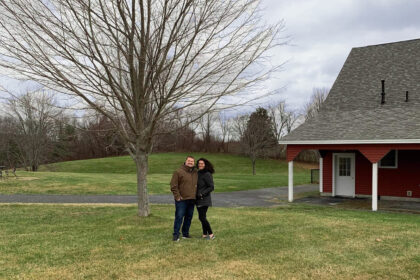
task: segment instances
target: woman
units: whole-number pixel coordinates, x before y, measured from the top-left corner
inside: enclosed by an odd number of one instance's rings
[[[197,162],[198,173],[197,192],[196,202],[197,210],[199,214],[199,219],[202,225],[203,233],[202,237],[210,240],[215,238],[210,225],[206,217],[208,207],[212,206],[211,195],[210,193],[214,190],[213,176],[214,170],[213,166],[208,160],[204,158],[200,158]]]

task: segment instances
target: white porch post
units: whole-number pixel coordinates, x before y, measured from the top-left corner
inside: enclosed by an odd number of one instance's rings
[[[319,190],[321,194],[323,191],[323,159],[321,156],[319,159]]]
[[[373,163],[372,166],[372,211],[377,211],[378,190],[378,163]]]
[[[293,161],[289,161],[288,166],[288,200],[289,202],[293,202]]]

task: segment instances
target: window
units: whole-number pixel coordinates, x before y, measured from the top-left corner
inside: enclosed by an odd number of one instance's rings
[[[339,159],[339,176],[350,176],[351,174],[351,158],[347,158],[341,157]]]
[[[386,155],[385,155],[379,163],[379,167],[382,168],[397,168],[398,166],[398,154],[396,150],[392,150]]]

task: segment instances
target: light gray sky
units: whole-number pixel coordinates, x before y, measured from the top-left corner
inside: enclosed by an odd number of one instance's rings
[[[262,0],[264,19],[269,23],[274,23],[284,18],[285,23],[285,29],[282,35],[289,38],[289,45],[278,48],[271,56],[272,63],[279,63],[286,62],[282,71],[266,82],[264,88],[268,91],[284,88],[279,94],[271,98],[271,104],[275,100],[285,99],[290,108],[301,109],[309,99],[314,87],[331,87],[351,49],[350,48],[420,38],[420,0]],[[14,82],[8,82],[10,88],[21,87]],[[0,76],[0,81],[4,81]]]
[[[286,86],[286,89],[276,98],[284,98],[291,108],[301,108],[309,99],[314,87],[331,87],[351,49],[350,48],[420,38],[420,1],[416,0],[262,0],[267,23],[272,23],[281,19],[285,19],[285,27],[284,36],[290,36],[290,44],[277,50],[272,56],[272,60],[278,62],[287,61],[283,71],[277,74],[277,78],[267,82],[267,88],[275,89]]]

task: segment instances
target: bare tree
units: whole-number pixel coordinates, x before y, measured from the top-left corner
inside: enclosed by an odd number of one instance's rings
[[[11,157],[10,140],[13,133],[11,128],[12,128],[14,120],[12,118],[8,117],[0,117],[0,164],[1,166],[10,165],[11,161]]]
[[[279,67],[267,64],[264,55],[267,51],[280,44],[278,35],[283,26],[282,22],[269,26],[262,24],[258,0],[208,0],[204,1],[182,0],[178,1],[164,0],[127,1],[123,0],[48,0],[9,0],[0,2],[0,67],[12,75],[33,80],[45,86],[74,97],[75,102],[96,110],[108,118],[117,129],[137,167],[138,203],[138,215],[148,216],[150,211],[146,176],[148,171],[148,157],[151,152],[157,125],[174,114],[178,110],[210,109],[225,101],[224,96],[232,95],[266,78]]]
[[[115,155],[120,155],[125,149],[125,148],[118,136],[119,136],[110,120],[101,114],[96,113],[83,118],[77,126],[77,134],[79,134],[77,151],[85,158],[97,158]]]
[[[320,110],[323,103],[328,95],[330,89],[326,88],[314,88],[309,102],[305,105],[304,109],[305,113],[305,121],[312,118],[316,116]]]
[[[232,123],[233,123],[232,128],[232,134],[233,138],[237,141],[240,141],[244,135],[246,130],[250,115],[246,114],[244,115],[239,115],[233,118]]]
[[[20,161],[24,166],[32,171],[37,171],[40,164],[47,159],[48,153],[53,147],[55,119],[61,112],[56,107],[52,95],[42,91],[36,92],[29,92],[19,97],[12,97],[7,104],[9,115],[14,119],[15,126],[11,138],[18,148]]]
[[[217,116],[215,112],[209,111],[202,115],[202,117],[197,120],[198,125],[201,137],[202,137],[203,141],[203,149],[201,149],[205,152],[210,152],[211,150],[212,138],[216,137],[215,136],[215,128],[216,120]]]
[[[272,120],[273,126],[273,130],[277,140],[278,142],[287,132],[287,125],[290,114],[290,113],[286,111],[286,105],[285,101],[282,101],[275,105],[270,105],[267,110],[268,114]]]
[[[294,111],[287,108],[285,101],[280,101],[279,103],[269,106],[267,110],[270,117],[272,121],[274,134],[278,143],[282,137],[290,133],[294,126],[297,120],[298,116]],[[281,158],[285,157],[285,145],[278,145],[277,150],[276,148],[277,153],[277,157]]]
[[[198,126],[197,122],[191,122],[191,116],[187,115],[181,110],[175,113],[170,119],[160,122],[157,128],[157,133],[154,139],[154,151],[192,151],[196,143],[195,139],[196,135],[196,130]]]
[[[219,112],[216,119],[220,130],[218,139],[220,143],[219,149],[219,153],[222,149],[225,152],[229,152],[229,143],[231,139],[233,130],[233,119],[231,118],[227,118],[226,113],[222,112]]]
[[[290,132],[302,122],[303,122],[303,116],[294,111],[290,111],[286,114],[288,114],[286,125],[286,133],[285,135],[289,134]]]

